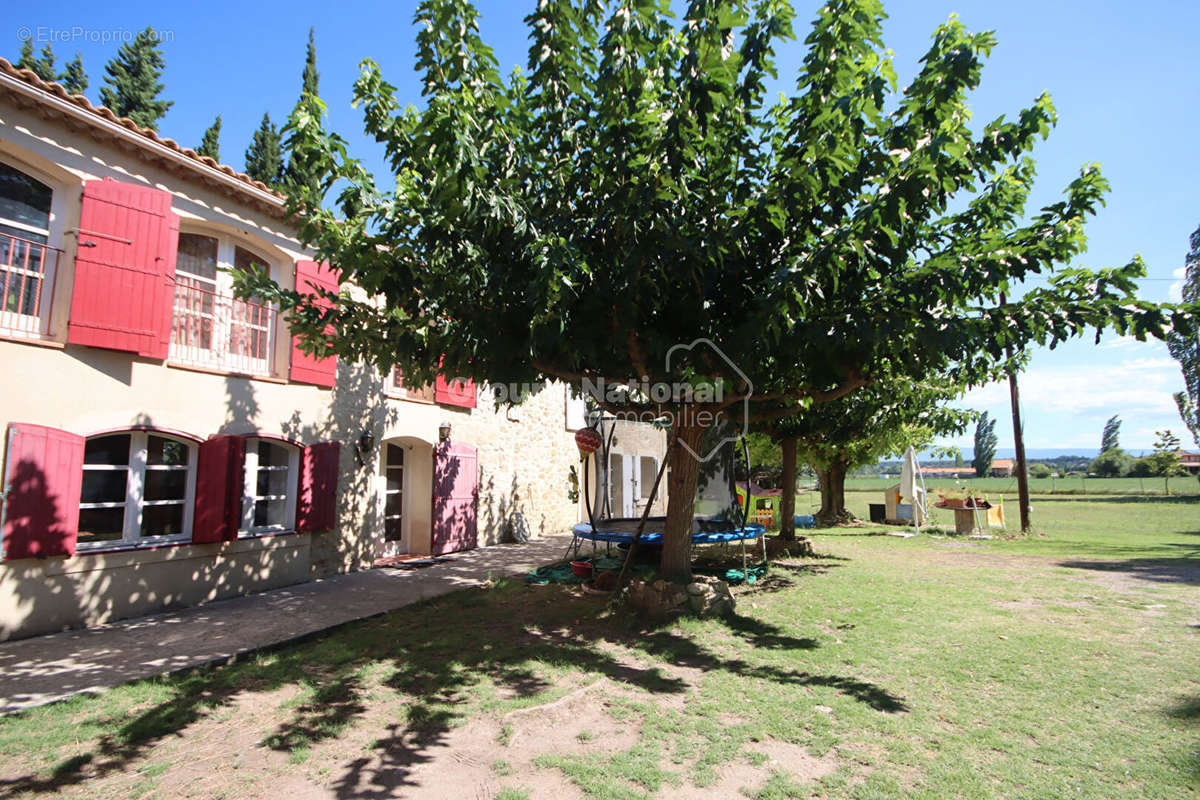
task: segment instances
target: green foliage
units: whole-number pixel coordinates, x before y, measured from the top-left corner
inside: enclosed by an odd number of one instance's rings
[[[55,68],[55,57],[50,42],[45,43],[38,57],[34,57],[34,49],[32,36],[27,36],[22,42],[19,56],[16,66],[21,69],[28,69],[34,72],[37,76],[46,81],[56,81],[58,77]]]
[[[1108,189],[1095,166],[1085,167],[1060,201],[1026,214],[1035,169],[1027,154],[1056,121],[1045,95],[1017,115],[970,131],[968,99],[995,41],[953,19],[938,29],[916,79],[901,93],[881,35],[883,12],[878,0],[839,0],[822,7],[792,92],[775,102],[767,89],[777,48],[792,38],[792,12],[785,3],[694,3],[678,26],[664,5],[547,1],[531,14],[529,70],[504,79],[479,32],[477,11],[467,0],[425,0],[417,12],[417,65],[425,101],[421,109],[402,109],[376,63],[365,61],[354,93],[368,134],[383,144],[396,181],[379,184],[322,123],[324,106],[306,93],[286,128],[292,157],[305,157],[322,179],[316,192],[298,186],[292,204],[302,215],[302,236],[382,304],[343,300],[332,312],[301,314],[301,336],[319,339],[328,323],[338,351],[430,379],[440,356],[454,374],[519,382],[546,376],[671,379],[664,356],[670,346],[704,337],[716,343],[754,383],[756,398],[798,406],[835,396],[871,379],[885,362],[911,377],[951,370],[975,375],[1008,346],[1057,343],[1090,327],[1111,326],[1144,338],[1174,318],[1186,328],[1191,316],[1136,299],[1140,260],[1114,270],[1058,270],[1049,283],[1001,304],[998,295],[1021,278],[1044,275],[1083,252],[1083,226]],[[738,374],[714,362],[711,375],[737,386]],[[312,301],[280,292],[285,309]],[[336,184],[341,188],[325,207],[323,194]]]
[[[219,114],[212,125],[207,129],[203,135],[200,146],[195,150],[198,155],[210,157],[216,161],[220,162],[219,145],[219,140],[222,123],[221,117]]]
[[[1152,477],[1156,474],[1152,462],[1147,458],[1134,458],[1127,474],[1127,477],[1139,478]]]
[[[320,184],[320,171],[304,152],[290,151],[283,174],[286,181],[309,192],[318,192]],[[302,90],[296,107],[299,111],[306,103],[319,97],[319,75],[316,64],[315,29],[310,28],[302,79]]]
[[[66,63],[63,73],[59,75],[58,80],[68,92],[78,95],[83,95],[89,85],[89,79],[83,66],[81,54],[77,52],[72,60]]]
[[[1103,430],[1100,450],[1101,454],[1111,449],[1119,448],[1119,430],[1121,425],[1121,421],[1117,415],[1113,415],[1106,423]]]
[[[1133,466],[1133,458],[1118,446],[1103,452],[1088,465],[1088,473],[1103,477],[1121,477],[1129,474]]]
[[[269,114],[264,114],[261,124],[254,134],[244,156],[245,171],[252,179],[260,181],[272,188],[278,189],[282,184],[283,162],[281,134],[270,119]]]
[[[152,27],[147,27],[132,40],[121,46],[116,57],[109,61],[105,68],[105,84],[100,91],[101,102],[118,116],[127,117],[140,126],[155,130],[174,102],[158,98],[166,86],[159,82],[165,65],[157,34]]]
[[[764,474],[777,477],[782,467],[782,455],[779,443],[768,435],[757,432],[752,432],[746,436],[746,443],[749,456],[749,473],[752,477],[757,474]],[[746,458],[740,451],[737,455],[740,466],[745,467],[741,462]]]
[[[1185,391],[1173,395],[1181,417],[1191,434],[1196,445],[1200,447],[1200,332],[1176,331],[1167,338],[1169,352],[1180,364],[1185,383]],[[1200,303],[1200,228],[1190,238],[1191,247],[1185,261],[1186,268],[1182,296],[1185,303]]]
[[[1035,463],[1030,465],[1028,470],[1030,477],[1037,478],[1049,478],[1052,473],[1051,467],[1043,463]]]
[[[990,471],[998,443],[998,437],[995,432],[996,419],[989,419],[988,413],[984,412],[978,420],[974,436],[973,457],[972,464],[977,477],[985,477]]]
[[[1169,485],[1169,477],[1186,474],[1186,471],[1181,464],[1181,458],[1179,452],[1181,440],[1169,430],[1156,431],[1157,437],[1152,454],[1144,459],[1148,464],[1153,474],[1164,478],[1164,494],[1170,494]]]

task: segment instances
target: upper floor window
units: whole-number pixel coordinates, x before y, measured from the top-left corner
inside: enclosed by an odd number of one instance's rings
[[[385,386],[386,393],[392,396],[415,401],[433,403],[436,399],[433,385],[427,385],[419,387],[413,387],[406,384],[402,372],[394,366],[386,379]]]
[[[42,333],[48,313],[59,250],[49,246],[51,217],[52,189],[37,179],[5,163],[0,163],[0,330],[19,333]]]
[[[231,240],[198,233],[180,233],[176,267],[176,284],[170,352],[171,360],[185,364],[253,375],[270,375],[273,370],[277,312],[273,306],[238,300],[233,297],[231,268],[247,271],[255,269],[269,271],[269,260]]]
[[[299,468],[299,450],[295,447],[267,439],[251,438],[246,441],[244,497],[242,505],[242,531],[249,534],[270,533],[295,529],[297,488]]]
[[[87,440],[84,452],[78,539],[79,549],[127,544],[132,545],[190,539],[194,504],[196,449],[190,442],[151,432],[132,431],[93,437]]]

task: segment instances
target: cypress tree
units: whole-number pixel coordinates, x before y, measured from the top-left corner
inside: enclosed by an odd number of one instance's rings
[[[20,47],[19,56],[15,66],[19,69],[28,69],[37,72],[37,61],[34,55],[34,50],[32,36],[28,36],[23,39]]]
[[[65,65],[64,72],[59,75],[58,80],[70,93],[80,95],[85,92],[89,84],[89,79],[83,67],[81,55],[78,51],[74,58]]]
[[[32,36],[25,38],[22,42],[18,60],[16,64],[18,68],[31,70],[45,81],[55,81],[57,77],[54,68],[55,57],[50,42],[43,46],[40,57],[35,57]]]
[[[209,157],[219,162],[220,160],[219,147],[219,140],[222,123],[221,116],[218,114],[213,125],[208,128],[203,135],[201,143],[196,150],[198,155]]]
[[[51,45],[48,41],[44,46],[34,68],[35,72],[44,80],[49,81],[57,81],[57,74],[55,68],[55,57]]]
[[[315,29],[310,28],[305,63],[302,75],[302,89],[300,98],[295,107],[300,108],[307,96],[319,97],[319,75],[316,64]],[[307,185],[316,188],[319,177],[305,161],[297,157],[295,153],[289,153],[284,176],[286,182],[298,186]]]
[[[279,131],[270,119],[269,114],[264,114],[260,127],[253,135],[252,140],[245,153],[245,171],[251,178],[262,182],[273,188],[278,188],[282,182],[283,164],[281,137]]]
[[[100,89],[101,102],[118,116],[128,117],[138,125],[157,131],[158,122],[167,112],[174,102],[158,99],[166,85],[159,83],[165,64],[156,33],[151,26],[136,35],[133,41],[122,45],[116,57],[105,66],[105,86]]]

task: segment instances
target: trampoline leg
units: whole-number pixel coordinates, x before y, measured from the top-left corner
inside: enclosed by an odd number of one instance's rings
[[[745,540],[744,537],[739,540],[741,544],[741,551],[743,567],[743,580],[748,583],[747,559],[746,554]]]

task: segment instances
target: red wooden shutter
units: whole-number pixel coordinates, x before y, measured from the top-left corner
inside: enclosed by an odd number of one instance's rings
[[[193,528],[193,543],[209,543],[236,539],[240,526],[242,498],[244,487],[245,438],[237,435],[219,435],[199,444]]]
[[[168,351],[173,300],[173,285],[178,243],[178,217],[172,212],[170,193],[146,186],[104,179],[84,183],[68,338],[71,343],[132,352],[164,360]]]
[[[304,448],[302,452],[296,527],[298,531],[308,532],[325,531],[335,528],[340,442],[322,442]]]
[[[467,408],[476,408],[476,393],[474,380],[468,379],[464,381],[449,380],[438,374],[435,383],[435,400],[439,403]]]
[[[478,456],[475,447],[459,442],[443,442],[436,446],[434,453],[434,487],[431,550],[434,555],[472,549],[477,546]]]
[[[5,495],[4,554],[6,560],[53,556],[74,555],[78,529],[84,447],[84,438],[64,431],[37,425],[13,423],[9,426],[4,488]]]
[[[318,358],[304,353],[298,346],[298,337],[293,337],[289,377],[292,381],[312,384],[325,387],[332,387],[336,384],[337,362],[336,356]],[[302,260],[296,263],[295,276],[295,289],[303,293],[312,293],[313,289],[324,288],[334,293],[338,293],[339,287],[338,277],[328,264]],[[321,300],[317,303],[324,307],[330,307],[328,301]]]

